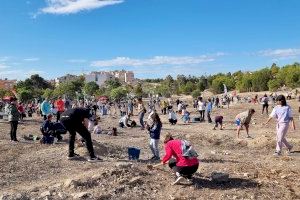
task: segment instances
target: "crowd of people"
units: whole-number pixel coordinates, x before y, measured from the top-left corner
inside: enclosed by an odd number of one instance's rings
[[[205,99],[201,97],[193,100],[193,108],[188,108],[188,103],[178,99],[174,101],[170,98],[166,99],[154,98],[150,97],[146,104],[142,98],[137,98],[114,102],[95,100],[80,100],[72,101],[59,97],[55,100],[51,100],[45,99],[42,101],[31,102],[26,104],[19,102],[13,97],[7,102],[4,109],[10,124],[10,137],[12,142],[18,142],[17,133],[18,123],[23,121],[23,117],[32,117],[34,112],[44,120],[41,126],[42,139],[40,143],[47,144],[52,144],[55,138],[59,142],[63,140],[63,135],[69,132],[69,147],[68,160],[76,159],[79,155],[75,153],[74,148],[77,133],[81,136],[81,140],[86,147],[90,155],[88,161],[93,162],[97,162],[103,160],[94,153],[91,134],[99,134],[103,132],[99,122],[99,118],[104,115],[118,117],[118,123],[119,128],[133,128],[137,127],[137,122],[131,119],[136,114],[138,118],[139,128],[149,133],[149,147],[153,155],[150,160],[155,161],[160,161],[161,157],[159,151],[160,136],[163,128],[160,115],[167,115],[169,123],[174,126],[178,123],[178,119],[182,119],[182,123],[201,122],[214,123],[213,130],[220,127],[220,130],[224,129],[223,122],[224,116],[220,115],[214,116],[214,122],[212,119],[212,109],[229,108],[233,102],[241,103],[245,102],[252,103],[260,103],[262,107],[261,115],[266,114],[270,116],[265,125],[273,118],[277,120],[276,130],[277,136],[276,135],[277,142],[275,156],[281,156],[283,146],[287,147],[289,154],[293,146],[287,142],[286,136],[290,122],[295,130],[295,124],[292,113],[291,107],[287,104],[285,96],[273,94],[269,95],[265,94],[260,99],[257,94],[254,98],[244,98],[244,102],[239,96],[234,96],[225,95],[220,98],[217,96]],[[174,170],[177,178],[175,183],[179,182],[183,178],[190,179],[192,174],[197,171],[199,163],[196,152],[192,148],[191,144],[187,141],[179,140],[174,139],[171,134],[167,134],[164,140],[165,148],[165,155],[162,160],[162,164],[169,162],[169,166]],[[250,108],[244,112],[237,114],[235,119],[227,119],[234,121],[237,127],[237,138],[240,138],[240,131],[245,127],[247,137],[250,138],[249,132],[252,116],[256,113],[254,109],[249,106]],[[190,113],[192,109],[198,114],[192,118]],[[269,105],[272,105],[273,111],[269,114]],[[183,155],[187,152],[187,156]],[[56,116],[55,120],[52,118]]]

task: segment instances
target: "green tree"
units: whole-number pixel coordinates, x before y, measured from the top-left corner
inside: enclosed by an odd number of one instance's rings
[[[116,101],[118,101],[126,97],[127,95],[127,90],[123,87],[119,87],[112,89],[110,92],[110,98]]]
[[[198,88],[197,90],[194,90],[191,95],[192,95],[193,98],[199,98],[197,97],[201,96],[201,92]]]
[[[138,83],[134,89],[134,92],[136,96],[141,97],[143,96],[143,92],[142,85],[141,83]]]
[[[23,102],[27,102],[33,99],[34,98],[32,92],[28,90],[24,89],[20,89],[22,90],[19,90],[18,95],[19,100]]]
[[[49,88],[47,88],[46,90],[45,88],[43,95],[42,94],[43,98],[45,98],[50,99],[54,97],[54,90],[53,90]]]
[[[117,88],[121,86],[122,85],[118,79],[110,79],[112,80],[107,80],[105,83],[108,89],[111,90],[115,88]]]
[[[222,75],[217,76],[214,80],[213,78],[212,84],[212,88],[214,92],[219,93],[223,93],[224,91],[224,83],[226,86],[228,91],[235,88],[235,84],[234,80],[230,77]]]
[[[95,94],[98,89],[99,91],[99,85],[95,82],[88,82],[87,84],[86,82],[83,88],[83,90],[85,93],[86,94],[91,96]]]
[[[276,79],[272,79],[274,80],[270,80],[268,83],[268,87],[270,91],[275,92],[280,86],[280,84],[278,80]]]

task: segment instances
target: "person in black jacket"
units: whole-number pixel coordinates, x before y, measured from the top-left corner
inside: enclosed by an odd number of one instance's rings
[[[72,108],[74,109],[69,109],[62,113],[60,121],[63,124],[70,134],[69,149],[69,154],[68,159],[73,159],[79,156],[78,154],[74,153],[74,146],[76,134],[76,132],[84,139],[85,143],[90,155],[89,162],[97,162],[103,160],[98,157],[95,156],[94,151],[93,145],[91,137],[91,133],[87,129],[89,121],[93,116],[90,114],[90,110],[89,109],[81,108]]]
[[[150,136],[150,148],[153,154],[152,160],[160,160],[159,152],[159,148],[158,146],[159,144],[160,134],[162,127],[162,123],[160,119],[158,114],[156,113],[154,113],[153,117],[152,115],[153,124],[150,126],[148,128]]]

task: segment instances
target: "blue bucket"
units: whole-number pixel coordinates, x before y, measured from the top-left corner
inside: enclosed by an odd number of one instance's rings
[[[128,147],[128,154],[129,160],[138,160],[140,155],[140,149],[133,147]]]

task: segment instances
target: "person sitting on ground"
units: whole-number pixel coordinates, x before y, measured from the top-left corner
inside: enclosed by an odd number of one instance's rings
[[[176,114],[170,105],[169,110],[169,123],[170,121],[171,125],[175,125],[177,122],[177,118]]]
[[[165,145],[165,156],[163,157],[162,164],[164,165],[168,163],[170,168],[172,169],[176,176],[176,179],[173,185],[180,183],[180,181],[184,178],[188,178],[186,179],[191,180],[194,173],[197,172],[199,165],[199,161],[197,157],[198,156],[194,149],[192,147],[188,142],[184,140],[174,139],[170,133],[168,133],[165,137],[164,143]],[[171,159],[173,157],[176,159]]]
[[[213,130],[217,130],[215,129],[219,126],[217,125],[220,125],[220,130],[223,130],[223,116],[216,116],[215,119],[215,125],[213,129]]]
[[[41,127],[41,131],[43,135],[43,138],[41,139],[43,144],[52,144],[54,140],[54,136],[55,137],[60,141],[62,140],[62,136],[58,133],[56,132],[55,127],[53,121],[52,123],[53,115],[48,113],[47,118],[43,123]]]
[[[251,138],[249,134],[249,125],[251,121],[251,119],[253,115],[255,112],[255,110],[253,109],[248,109],[250,110],[241,113],[236,116],[235,121],[235,122],[237,126],[237,136],[239,139],[240,131],[241,130],[244,125],[246,130],[247,136],[247,138]]]
[[[102,132],[102,128],[100,126],[98,119],[96,119],[94,125],[93,133],[96,134],[101,134]]]
[[[160,160],[159,151],[159,147],[158,147],[160,136],[161,131],[162,127],[162,123],[158,114],[156,113],[155,112],[152,116],[153,122],[152,126],[147,126],[149,132],[150,138],[150,143],[149,145],[151,150],[153,154],[152,160]]]
[[[183,109],[182,112],[182,118],[184,123],[189,123],[190,121],[190,113],[186,110],[188,109]]]
[[[127,128],[132,126],[129,124],[130,116],[127,114],[126,114],[120,118],[119,123],[119,127],[123,128],[126,127]]]

